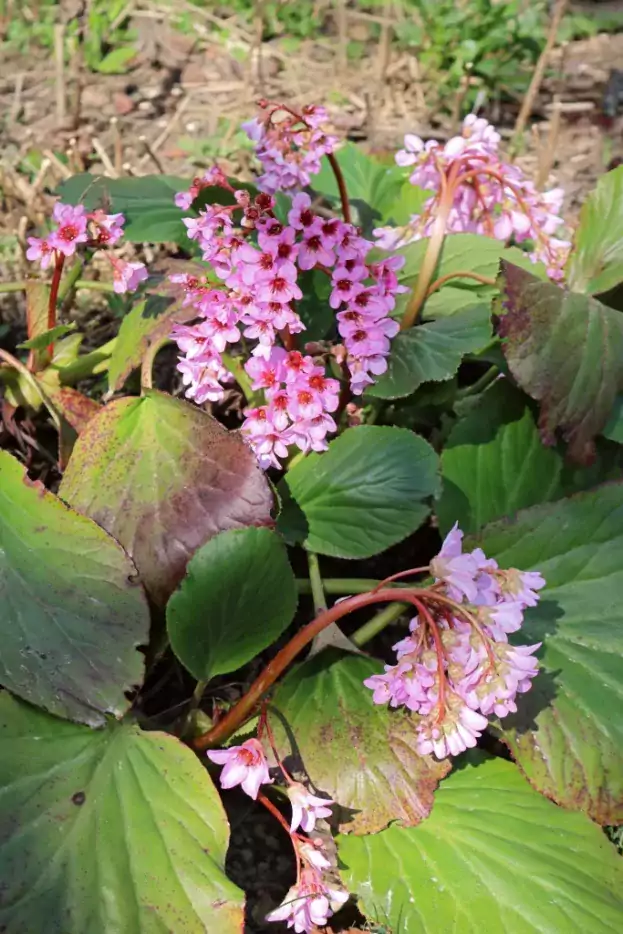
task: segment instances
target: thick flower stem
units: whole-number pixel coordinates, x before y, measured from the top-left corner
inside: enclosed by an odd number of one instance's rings
[[[342,171],[336,158],[333,153],[327,153],[326,155],[335,176],[339,192],[343,217],[347,223],[352,223],[349,200],[346,186]]]
[[[48,331],[55,327],[56,323],[56,306],[60,285],[65,259],[65,254],[56,252],[55,266],[50,291],[48,307],[47,327]],[[51,354],[53,351],[53,346],[49,346],[48,350]]]
[[[328,626],[358,609],[377,603],[400,601],[412,602],[413,589],[399,588],[390,588],[373,593],[369,592],[354,596],[342,601],[320,614],[310,623],[297,633],[290,641],[268,664],[237,704],[216,724],[208,732],[194,739],[193,746],[198,752],[222,744],[252,713],[263,697],[277,679],[303,649],[321,632]],[[429,591],[420,591],[424,597]]]
[[[446,227],[453,203],[454,195],[454,185],[446,185],[442,192],[438,210],[426,251],[414,290],[401,323],[401,330],[405,330],[415,325],[422,307],[429,291],[431,280],[437,265],[446,234]]]

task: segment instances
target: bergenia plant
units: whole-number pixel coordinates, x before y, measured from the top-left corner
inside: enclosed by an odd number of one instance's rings
[[[542,192],[504,156],[497,130],[474,114],[446,145],[408,135],[394,165],[376,161],[336,136],[325,108],[261,101],[258,116],[244,125],[257,153],[257,177],[234,181],[217,164],[195,179],[74,177],[61,184],[48,230],[27,240],[33,276],[4,290],[26,289],[28,341],[0,351],[6,450],[0,452],[0,685],[0,929],[11,934],[284,931],[402,931],[611,932],[620,925],[622,880],[615,827],[623,822],[622,650],[623,274],[623,168],[607,174],[587,201],[573,237],[564,231],[561,190]],[[122,319],[118,335],[82,353],[72,310],[92,292],[104,293]],[[236,829],[267,819],[275,830],[269,846],[256,835],[252,878],[236,869]],[[176,245],[148,270],[143,243]],[[45,448],[50,434],[39,410],[47,410],[58,433],[58,452]],[[41,477],[31,451],[45,449],[54,468]],[[176,358],[158,358],[164,345],[174,345]]]

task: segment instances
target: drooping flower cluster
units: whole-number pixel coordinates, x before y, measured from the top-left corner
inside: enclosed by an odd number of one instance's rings
[[[286,791],[292,808],[290,834],[297,860],[297,882],[288,892],[282,904],[268,914],[266,921],[283,921],[298,934],[304,934],[327,924],[329,917],[348,900],[348,894],[336,888],[325,873],[333,867],[319,837],[303,836],[302,832],[309,835],[314,831],[318,820],[330,817],[333,800],[313,795],[300,783],[293,780],[281,764],[281,770],[287,783]],[[220,775],[221,788],[228,789],[238,785],[256,801],[262,784],[272,784],[268,764],[260,739],[252,738],[240,745],[225,749],[208,751],[208,756],[213,762],[224,766]]]
[[[532,241],[535,246],[530,258],[546,264],[549,277],[555,280],[562,280],[571,242],[555,237],[563,221],[559,215],[563,197],[563,189],[557,188],[541,193],[518,167],[504,161],[499,151],[500,136],[487,121],[472,114],[465,117],[461,135],[452,138],[443,146],[436,141],[425,142],[414,134],[405,135],[405,148],[396,154],[397,165],[413,168],[409,179],[414,185],[436,192],[424,204],[420,213],[413,215],[407,226],[379,228],[375,232],[383,249],[393,249],[430,235],[443,197],[452,197],[452,203],[446,226],[449,233],[469,232],[494,237],[505,242],[512,239],[516,242]]]
[[[386,369],[391,337],[395,335],[399,325],[388,317],[400,287],[395,273],[403,258],[368,264],[364,261],[371,246],[353,225],[334,218],[324,219],[312,211],[310,197],[302,192],[293,198],[286,224],[273,216],[274,198],[264,192],[252,200],[245,190],[234,190],[222,173],[211,175],[208,184],[218,184],[233,194],[233,206],[207,205],[196,218],[185,219],[189,237],[200,244],[204,261],[208,261],[225,288],[213,288],[191,276],[172,277],[185,290],[185,302],[193,306],[201,320],[196,324],[175,326],[172,334],[183,354],[179,366],[189,397],[199,403],[221,399],[227,373],[222,356],[228,346],[241,341],[254,342],[251,357],[244,365],[254,391],[263,391],[267,403],[247,409],[242,430],[263,467],[277,466],[292,444],[303,451],[327,449],[326,436],[338,427],[331,414],[338,408],[339,382],[325,375],[325,365],[293,348],[295,335],[306,329],[295,308],[302,296],[299,274],[317,268],[331,278],[330,306],[337,311],[337,325],[344,342],[352,390],[358,394]],[[233,216],[241,210],[242,218],[238,225]]]
[[[57,202],[54,207],[52,216],[57,226],[44,238],[29,237],[26,258],[32,261],[39,261],[42,269],[48,268],[50,264],[74,255],[80,245],[94,249],[102,249],[116,244],[123,235],[123,227],[125,219],[122,213],[106,214],[100,209],[90,212],[82,205],[73,206]],[[114,292],[121,293],[135,290],[141,282],[147,279],[147,271],[144,264],[127,262],[111,254],[107,254],[112,267]]]
[[[462,553],[462,532],[455,526],[445,540],[439,554],[429,565],[437,583],[427,591],[426,601],[413,600],[419,613],[410,622],[410,634],[394,646],[397,653],[397,664],[385,667],[385,674],[369,677],[364,683],[373,690],[374,703],[406,707],[420,715],[417,749],[422,755],[433,752],[439,758],[457,754],[475,745],[491,714],[501,717],[516,711],[515,695],[528,691],[539,667],[534,654],[541,644],[510,646],[507,635],[520,629],[525,608],[536,606],[545,581],[539,573],[500,569],[495,561],[486,557],[480,548],[468,553]]]
[[[280,191],[300,190],[309,184],[311,176],[320,171],[322,157],[333,152],[339,140],[328,133],[326,127],[328,115],[324,107],[311,105],[304,108],[300,114],[294,113],[282,105],[261,101],[263,114],[241,125],[247,135],[256,145],[256,155],[262,165],[263,173],[258,179],[258,186],[263,192],[273,193]]]

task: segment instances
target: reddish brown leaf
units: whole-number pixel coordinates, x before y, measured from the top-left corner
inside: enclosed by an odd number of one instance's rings
[[[78,439],[60,490],[61,497],[110,532],[133,557],[151,598],[163,605],[184,574],[187,562],[196,549],[222,530],[271,524],[272,495],[266,479],[239,434],[229,432],[208,414],[192,405],[152,390],[141,398],[123,398],[111,403],[91,419]]]
[[[618,391],[623,391],[623,315],[588,296],[566,291],[553,283],[542,281],[525,270],[502,260],[500,281],[502,313],[498,332],[503,339],[503,350],[513,376],[526,393],[541,403],[539,427],[544,444],[554,444],[558,429],[569,443],[569,455],[575,461],[585,463],[591,461],[594,451],[594,437],[605,427]]]

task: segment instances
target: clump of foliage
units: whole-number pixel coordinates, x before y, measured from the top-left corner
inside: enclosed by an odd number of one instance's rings
[[[617,709],[623,682],[621,619],[623,321],[619,304],[623,270],[623,168],[607,173],[588,199],[572,242],[561,240],[558,195],[539,193],[500,153],[494,128],[473,118],[444,148],[410,137],[391,169],[331,135],[323,109],[262,101],[259,116],[244,126],[260,163],[255,184],[228,179],[216,165],[194,180],[163,176],[117,179],[80,175],[62,183],[49,232],[29,240],[29,257],[52,275],[27,282],[28,338],[19,357],[0,349],[6,410],[47,408],[58,431],[61,480],[57,495],[31,479],[15,457],[0,451],[1,730],[0,785],[0,925],[6,931],[241,931],[244,895],[224,872],[229,830],[220,794],[237,785],[278,821],[296,863],[296,880],[266,917],[304,933],[325,924],[353,897],[372,928],[417,932],[435,929],[611,932],[621,914],[621,861],[602,828],[621,825],[622,738]],[[133,302],[114,341],[80,354],[81,334],[61,319],[77,289],[96,285]],[[164,276],[118,254],[120,240],[177,244]],[[154,388],[154,357],[174,339],[188,401]],[[111,283],[81,278],[95,250],[109,256]],[[75,386],[93,373],[107,378],[107,395],[96,401]],[[184,704],[171,710],[167,675],[183,666]],[[392,549],[392,567],[370,580],[370,562]],[[381,634],[401,619],[405,625],[391,650]],[[240,430],[228,430],[216,416],[225,412]],[[232,696],[223,676],[244,686]]]

